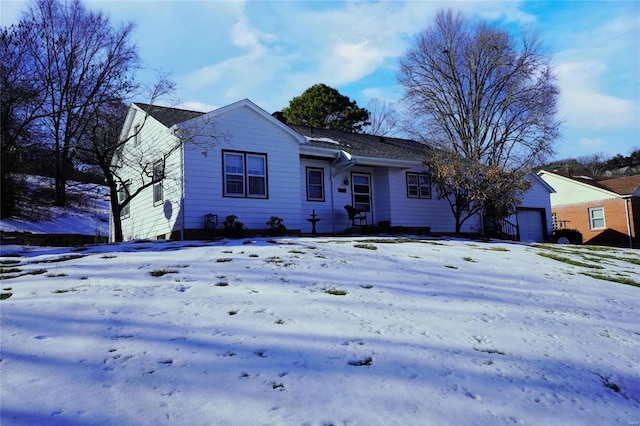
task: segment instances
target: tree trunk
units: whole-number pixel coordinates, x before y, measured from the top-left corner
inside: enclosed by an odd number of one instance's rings
[[[110,185],[110,202],[112,215],[113,227],[113,242],[123,242],[122,220],[121,215],[122,206],[119,204],[117,187],[113,184],[114,185]]]
[[[55,179],[55,197],[54,204],[57,206],[66,206],[66,178],[65,167],[62,158],[59,158],[62,156],[62,152],[58,151],[58,157],[56,162]]]

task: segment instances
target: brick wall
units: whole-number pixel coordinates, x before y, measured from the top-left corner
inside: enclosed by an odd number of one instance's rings
[[[584,244],[590,244],[609,245],[623,247],[629,247],[627,220],[625,209],[626,200],[617,198],[595,202],[556,207],[552,207],[552,212],[556,214],[557,223],[568,221],[565,228],[578,230],[582,233]],[[640,227],[640,201],[637,197],[628,203],[629,212],[631,219],[631,234],[634,247],[640,247],[640,239],[637,232]],[[605,229],[591,230],[589,211],[590,207],[604,207]]]

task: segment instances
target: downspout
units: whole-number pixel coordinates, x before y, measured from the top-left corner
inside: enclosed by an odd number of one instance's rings
[[[332,215],[331,213],[332,221],[332,229],[334,236],[336,233],[336,223],[334,211],[335,211],[334,196],[334,185],[333,174],[330,169],[330,179],[331,201],[331,209]],[[333,166],[333,162],[331,166],[332,168]]]
[[[184,242],[185,218],[185,204],[184,206],[185,198],[185,179],[184,156],[184,151],[185,143],[181,142],[180,156],[181,182],[181,190],[179,211],[181,215],[180,219],[180,240]]]
[[[627,198],[628,199],[623,199],[623,200],[625,204],[625,211],[627,223],[627,232],[629,243],[629,247],[633,249],[633,242],[631,230],[630,211],[629,213],[628,202],[631,200]]]

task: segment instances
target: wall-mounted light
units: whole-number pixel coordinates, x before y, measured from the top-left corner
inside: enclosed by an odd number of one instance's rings
[[[344,185],[349,185],[349,182],[348,177],[345,176],[343,181]]]

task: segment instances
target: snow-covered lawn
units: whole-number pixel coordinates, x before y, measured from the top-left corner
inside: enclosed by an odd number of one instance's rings
[[[89,247],[83,250],[2,246],[0,400],[1,425],[59,424],[64,425],[263,425],[462,425],[481,424],[628,425],[640,422],[640,287],[589,277],[584,272],[631,283],[640,281],[640,256],[637,251],[573,246],[547,246],[437,239],[293,238],[186,243],[144,242]]]

